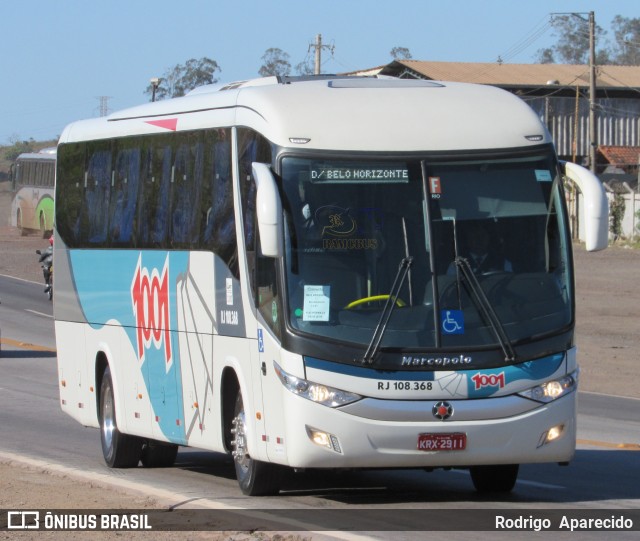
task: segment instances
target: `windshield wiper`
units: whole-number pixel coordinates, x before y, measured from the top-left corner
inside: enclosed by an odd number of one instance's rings
[[[362,364],[372,364],[376,355],[385,332],[390,318],[396,305],[400,291],[406,278],[413,261],[413,257],[407,255],[401,261],[388,297],[383,308],[380,318],[372,336],[371,341],[362,359]]]
[[[506,362],[511,362],[515,360],[516,355],[509,338],[499,318],[472,270],[468,260],[464,257],[456,256],[454,260],[455,264],[462,273],[477,301],[478,306],[486,320],[489,322],[499,342],[504,353]]]

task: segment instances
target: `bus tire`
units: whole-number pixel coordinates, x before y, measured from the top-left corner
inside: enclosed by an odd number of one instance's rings
[[[45,239],[48,238],[46,227],[45,218],[44,213],[40,213],[39,220],[39,228],[41,236]]]
[[[28,230],[26,230],[23,226],[22,214],[19,210],[17,213],[16,220],[16,225],[18,229],[21,236],[27,236],[28,234]]]
[[[142,440],[137,437],[125,434],[118,430],[116,418],[116,410],[112,379],[109,366],[107,366],[103,375],[100,390],[100,396],[99,419],[102,449],[105,462],[111,468],[125,468],[136,467],[140,460],[142,448]]]
[[[472,481],[476,490],[481,493],[507,493],[511,491],[515,485],[518,476],[519,464],[511,464],[509,465],[475,466],[470,468],[470,472]]]
[[[143,466],[149,468],[157,468],[170,467],[174,464],[178,451],[178,445],[155,441],[156,440],[149,440],[142,446],[141,461]]]
[[[237,480],[243,494],[250,496],[265,496],[278,494],[280,489],[281,475],[282,470],[280,466],[255,460],[250,457],[247,447],[247,436],[245,414],[241,392],[238,392],[236,400],[231,430],[232,434],[232,454],[234,461]]]

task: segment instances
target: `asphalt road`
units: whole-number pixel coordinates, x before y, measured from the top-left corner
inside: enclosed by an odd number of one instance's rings
[[[498,497],[475,494],[468,472],[453,470],[428,473],[421,470],[349,472],[291,473],[280,496],[265,498],[246,498],[238,489],[231,460],[225,455],[182,448],[174,468],[113,470],[105,467],[101,454],[99,431],[82,427],[59,409],[52,307],[40,285],[0,276],[0,324],[2,332],[2,350],[0,357],[0,451],[63,466],[79,474],[126,484],[156,496],[172,498],[176,507],[271,509],[300,510],[308,520],[330,520],[339,525],[341,511],[349,509],[359,531],[377,530],[383,520],[386,528],[406,531],[393,539],[412,538],[410,530],[424,519],[424,511],[461,509],[519,510],[525,512],[563,508],[582,510],[640,510],[640,400],[589,393],[579,393],[578,448],[575,458],[567,468],[554,465],[525,465],[521,467],[518,483],[510,495]],[[474,539],[495,539],[495,532],[476,532]],[[636,539],[637,532],[616,533],[616,539]],[[570,539],[602,539],[585,532]],[[385,539],[389,536],[379,531],[370,537]],[[520,539],[519,534],[511,532],[509,539]],[[316,515],[316,509],[323,509],[324,515]]]

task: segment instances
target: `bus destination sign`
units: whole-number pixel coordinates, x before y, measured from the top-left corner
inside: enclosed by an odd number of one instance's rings
[[[310,181],[315,182],[338,183],[358,183],[362,182],[377,183],[405,183],[409,181],[409,171],[405,164],[358,164],[354,165],[322,165],[310,168]]]

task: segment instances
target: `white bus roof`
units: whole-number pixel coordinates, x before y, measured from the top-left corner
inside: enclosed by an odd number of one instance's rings
[[[57,155],[57,147],[49,147],[41,149],[37,152],[29,152],[20,154],[17,158],[17,160],[28,160],[26,159],[35,160],[55,160]]]
[[[436,151],[493,149],[531,146],[551,142],[550,136],[534,111],[519,98],[498,88],[482,85],[387,78],[337,77],[323,77],[315,79],[279,79],[271,77],[226,85],[209,85],[195,90],[184,97],[149,103],[114,113],[107,117],[76,122],[66,127],[59,143],[216,127],[243,126],[255,129],[272,142],[283,147],[298,147],[328,150],[375,151]]]

